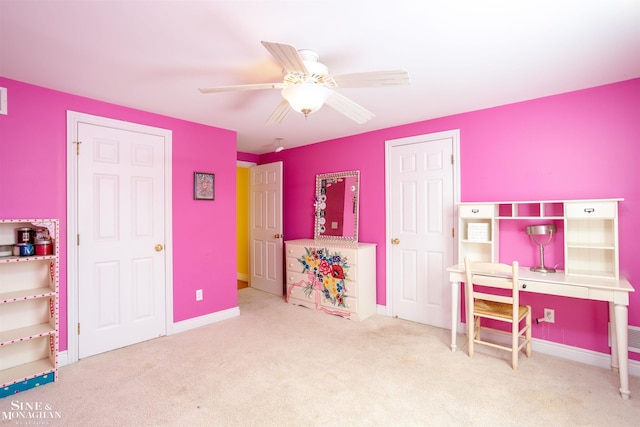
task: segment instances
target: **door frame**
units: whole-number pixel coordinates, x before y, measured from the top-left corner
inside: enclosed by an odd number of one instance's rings
[[[164,138],[165,144],[164,158],[165,176],[164,196],[165,200],[164,210],[165,220],[164,234],[165,242],[165,334],[169,336],[172,332],[173,320],[173,268],[172,233],[172,130],[165,129],[67,110],[67,261],[67,342],[66,361],[62,365],[74,363],[79,360],[79,342],[77,328],[79,317],[79,286],[78,245],[76,244],[78,232],[78,159],[77,129],[79,123],[110,127],[127,131],[146,133]]]
[[[455,234],[457,237],[458,213],[458,204],[460,201],[460,129],[451,130],[389,140],[385,141],[385,207],[386,229],[385,239],[386,273],[386,316],[393,316],[393,298],[392,275],[392,248],[391,241],[393,237],[391,231],[392,227],[391,220],[391,204],[390,200],[391,192],[390,159],[391,149],[398,146],[421,143],[428,143],[432,140],[438,140],[451,137],[453,146],[453,194],[454,198],[453,215],[453,225]],[[457,262],[458,256],[458,249],[454,238],[453,249],[453,256],[454,262]]]
[[[247,282],[248,285],[250,282],[250,271],[251,267],[250,262],[250,244],[249,240],[250,219],[249,213],[247,213],[247,220],[240,224],[240,219],[236,211],[236,220],[239,227],[244,227],[247,234],[247,241],[245,242],[247,246],[247,253],[245,253],[248,265],[246,274],[240,273],[238,270],[237,275],[237,280]],[[236,165],[236,169],[240,168],[247,169],[257,165],[257,162],[245,161],[237,160]],[[249,198],[250,194],[249,185],[246,189],[246,197]],[[240,241],[237,236],[237,246],[240,247]],[[242,189],[238,189],[238,185],[237,184],[237,191],[240,191]]]

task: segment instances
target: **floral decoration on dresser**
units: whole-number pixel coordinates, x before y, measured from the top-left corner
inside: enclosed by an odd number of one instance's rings
[[[306,254],[297,260],[303,265],[303,273],[307,273],[310,281],[304,288],[305,295],[310,296],[314,289],[320,290],[325,298],[331,301],[334,306],[345,307],[346,289],[345,284],[349,267],[347,257],[341,256],[339,252],[332,253],[327,249],[309,248],[305,248]]]

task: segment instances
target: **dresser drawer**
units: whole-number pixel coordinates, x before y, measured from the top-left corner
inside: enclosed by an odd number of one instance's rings
[[[286,277],[287,277],[286,282],[288,288],[290,285],[303,283],[302,287],[311,283],[308,273],[294,272],[288,271]],[[357,282],[349,279],[344,281],[345,294],[355,298],[358,294],[358,287]],[[355,276],[355,270],[354,273]]]
[[[315,303],[318,291],[311,289],[310,291],[304,283],[302,286],[290,286],[288,283],[287,290],[287,295],[291,298],[307,301]]]
[[[306,246],[294,245],[287,245],[285,255],[287,257],[292,257],[298,259],[307,255],[307,250],[311,251],[313,248],[317,251],[321,250],[321,251],[325,252],[325,256],[339,256],[348,260],[349,264],[356,264],[357,258],[357,250],[351,248],[341,247],[329,247],[320,243],[319,244]]]
[[[350,281],[358,281],[356,263],[357,257],[355,251],[349,250],[348,248],[346,252],[344,252],[340,248],[337,252],[333,250],[329,250],[329,255],[322,255],[326,259],[331,258],[330,264],[335,264],[339,265],[343,273]],[[303,253],[299,255],[297,253],[292,255],[287,254],[285,267],[287,271],[301,273],[304,269],[304,264],[299,260],[306,256],[306,253],[303,248]],[[341,257],[339,261],[335,258],[337,256]],[[318,260],[318,266],[320,263]]]
[[[303,270],[303,264],[296,257],[288,256],[286,259],[286,270],[292,272],[297,273],[301,273]]]
[[[306,253],[305,251],[305,247],[300,245],[286,244],[286,257],[290,256],[299,257]]]
[[[580,202],[576,203],[566,203],[566,217],[571,218],[614,218],[616,215],[616,202]]]
[[[356,297],[350,296],[345,297],[345,306],[343,307],[338,305],[334,305],[330,300],[326,298],[322,295],[320,295],[320,305],[330,310],[343,311],[343,312],[356,313],[358,312],[358,302]]]
[[[296,283],[303,282],[306,284],[311,282],[308,277],[308,273],[294,272],[287,272],[286,277],[286,282],[287,286],[291,285]]]
[[[345,290],[345,294],[351,297],[357,297],[358,295],[358,283],[352,280],[345,280],[344,284]]]
[[[495,205],[491,204],[484,205],[478,204],[480,205],[459,205],[459,216],[462,218],[493,218],[495,210]]]
[[[313,247],[311,247],[317,251],[322,251],[322,258],[327,259],[332,259],[332,263],[342,262],[346,262],[349,266],[357,264],[357,251],[353,249],[349,248],[335,247],[328,247],[321,244]],[[335,258],[339,256],[339,260]]]
[[[573,286],[565,284],[560,284],[539,282],[523,280],[519,280],[519,288],[523,291],[531,291],[531,292],[569,297],[585,299],[590,297],[588,288],[580,286]]]

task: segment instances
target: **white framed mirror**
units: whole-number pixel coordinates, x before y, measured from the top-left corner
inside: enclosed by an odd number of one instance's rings
[[[360,172],[356,170],[316,175],[315,222],[314,239],[353,242],[358,242],[358,221]]]

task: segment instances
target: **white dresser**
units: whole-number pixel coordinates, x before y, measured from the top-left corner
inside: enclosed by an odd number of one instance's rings
[[[366,243],[346,243],[308,239],[285,241],[287,291],[286,296],[287,303],[301,305],[311,309],[360,321],[376,313],[376,244]]]

